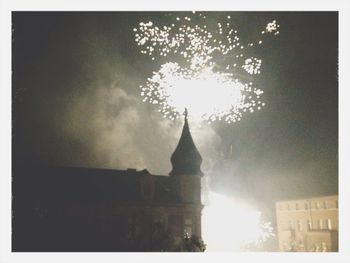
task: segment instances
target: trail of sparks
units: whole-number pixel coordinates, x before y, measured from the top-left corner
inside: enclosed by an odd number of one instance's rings
[[[159,105],[159,110],[166,117],[173,119],[178,118],[187,107],[190,114],[210,122],[218,120],[223,120],[229,123],[239,121],[244,112],[254,112],[255,109],[259,110],[266,104],[260,100],[263,90],[254,87],[252,81],[243,81],[248,78],[243,74],[254,75],[261,73],[262,60],[253,56],[249,56],[249,50],[264,43],[262,39],[244,45],[241,41],[237,30],[230,23],[231,17],[227,16],[224,22],[218,22],[213,29],[211,25],[207,24],[207,17],[201,13],[194,12],[190,15],[182,17],[178,16],[170,25],[158,26],[151,21],[145,23],[141,22],[138,28],[134,28],[135,40],[141,49],[141,53],[150,56],[152,60],[165,60],[158,71],[153,73],[147,80],[145,84],[140,86],[144,102]],[[279,34],[277,22],[272,20],[261,32],[261,36],[274,35]]]

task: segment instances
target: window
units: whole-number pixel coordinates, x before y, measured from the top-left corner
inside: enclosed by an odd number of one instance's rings
[[[312,224],[311,220],[307,220],[307,228],[308,230],[312,230]]]
[[[323,221],[322,219],[319,219],[319,229],[323,229],[324,228]]]
[[[289,228],[290,230],[294,229],[293,221],[291,220],[289,220]]]
[[[295,206],[296,210],[299,210],[299,204],[297,202]]]
[[[332,228],[331,219],[327,219],[327,229],[331,230]]]
[[[324,208],[327,209],[329,208],[328,203],[327,201],[324,201]]]
[[[298,227],[298,231],[302,231],[302,221],[300,220],[297,221]]]
[[[308,203],[303,204],[305,205],[305,210],[308,210],[309,206],[308,207]]]
[[[164,224],[164,217],[160,216],[155,217],[153,218],[153,222],[154,224],[158,224],[159,225]]]
[[[184,222],[184,235],[190,237],[191,237],[193,233],[192,232],[192,219],[188,218],[186,218]]]
[[[320,202],[318,200],[315,204],[316,209],[319,209],[320,207]]]
[[[287,210],[290,210],[290,206],[291,205],[287,204]]]

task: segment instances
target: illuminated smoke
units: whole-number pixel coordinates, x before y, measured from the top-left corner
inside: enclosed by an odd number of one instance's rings
[[[203,238],[206,242],[208,251],[241,251],[258,248],[270,238],[274,237],[273,229],[270,222],[263,222],[261,218],[261,212],[257,211],[252,207],[242,202],[226,196],[212,192],[209,192],[208,197],[208,204],[205,205],[202,215],[202,220]]]

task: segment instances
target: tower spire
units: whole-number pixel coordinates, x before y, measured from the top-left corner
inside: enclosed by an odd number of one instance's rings
[[[184,124],[181,136],[178,144],[174,152],[171,157],[171,161],[173,168],[169,175],[183,174],[184,175],[203,175],[203,174],[200,168],[202,162],[202,158],[193,141],[190,131],[188,123],[188,112],[186,107],[184,114]]]

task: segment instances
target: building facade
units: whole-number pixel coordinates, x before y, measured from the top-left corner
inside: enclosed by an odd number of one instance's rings
[[[184,251],[184,236],[191,237],[198,243],[201,239],[201,213],[203,206],[201,202],[201,178],[203,174],[200,168],[202,159],[193,141],[186,116],[180,140],[171,158],[172,170],[168,175],[152,175],[145,169],[139,172],[135,169],[118,170],[65,167],[49,167],[21,165],[13,165],[13,224],[12,247],[13,251],[169,251]]]
[[[282,201],[276,202],[276,211],[279,251],[321,252],[338,251],[338,195],[330,195],[303,199]]]

